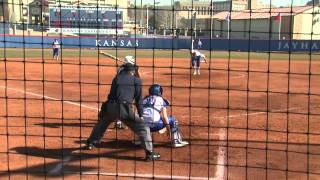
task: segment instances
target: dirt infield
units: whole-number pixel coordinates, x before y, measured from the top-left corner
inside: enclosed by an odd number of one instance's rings
[[[117,130],[112,127],[106,132],[101,147],[91,151],[77,151],[88,136],[96,120],[99,107],[106,98],[113,77],[116,71],[116,62],[106,58],[90,58],[82,57],[78,59],[64,58],[62,62],[32,58],[24,59],[1,59],[0,64],[0,141],[2,145],[0,149],[0,179],[134,179],[154,178],[159,179],[301,179],[320,179],[320,61],[314,61],[241,60],[213,59],[208,64],[202,63],[201,76],[192,76],[189,59],[136,59],[140,66],[144,87],[144,94],[151,83],[159,83],[164,86],[164,94],[172,103],[171,112],[178,120],[185,138],[192,144],[186,147],[173,149],[169,146],[165,135],[153,134],[156,151],[161,153],[161,160],[154,162],[143,162],[144,153],[142,149],[132,144],[133,134],[130,130]]]

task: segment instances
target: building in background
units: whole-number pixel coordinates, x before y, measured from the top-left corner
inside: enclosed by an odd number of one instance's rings
[[[8,34],[9,32],[9,13],[8,4],[7,0],[0,0],[0,34]]]
[[[7,22],[9,19],[9,15],[8,2],[7,0],[0,0],[0,22]]]
[[[312,6],[317,5],[319,5],[320,4],[320,0],[312,0],[308,1],[306,5]]]
[[[319,17],[318,6],[308,6],[277,8],[268,4],[263,4],[258,0],[238,0],[216,1],[206,0],[190,1],[184,0],[180,2],[180,8],[179,14],[183,28],[183,34],[187,35],[191,35],[195,37],[211,37],[245,39],[249,38],[254,39],[310,39],[313,33],[312,39],[319,39]],[[281,22],[274,19],[280,13],[281,17]],[[311,3],[319,3],[315,1]]]
[[[268,8],[272,8],[274,7],[269,4],[266,4],[259,1],[261,0],[248,0],[248,8],[247,8],[248,10],[252,9],[250,10],[257,9]]]
[[[123,13],[123,19],[124,23],[127,23],[128,19],[127,9],[129,4],[128,0],[49,0],[49,4],[53,4],[70,5],[79,5],[77,4],[84,5],[90,5],[97,6],[110,7],[121,9]]]
[[[120,10],[123,14],[122,17],[124,22],[127,22],[127,13],[128,1],[126,0],[66,0],[10,0],[10,3],[6,0],[8,9],[8,17],[11,24],[14,24],[14,27],[11,28],[13,34],[19,33],[19,31],[27,30],[32,32],[33,31],[37,31],[41,32],[49,28],[49,5],[58,5],[65,6],[67,5],[92,6],[96,7],[97,5],[99,6],[108,7]]]
[[[207,0],[189,0],[173,1],[173,5],[162,5],[159,0],[152,3],[146,4],[142,1],[138,2],[125,0],[9,0],[0,0],[0,4],[2,11],[0,11],[0,19],[10,23],[11,33],[27,29],[32,32],[33,31],[41,33],[46,30],[50,29],[49,25],[53,25],[49,18],[50,12],[49,7],[55,5],[79,7],[95,7],[110,8],[120,12],[121,17],[118,21],[112,18],[107,21],[121,22],[115,26],[122,28],[120,31],[141,35],[156,34],[178,36],[188,36],[212,38],[216,37],[223,38],[278,39],[310,39],[313,33],[312,39],[318,39],[319,11],[318,12],[319,0],[308,1],[309,6],[301,7],[292,7],[291,13],[291,7],[283,8],[276,8],[267,4],[263,4],[258,0],[227,0],[223,1]],[[102,13],[97,10],[98,16],[90,16],[90,13],[85,13],[84,19],[79,21],[83,22],[78,30],[84,26],[94,29],[97,27],[109,28],[115,27],[111,24],[105,26],[98,22]],[[71,17],[67,20],[71,24],[78,24]],[[274,18],[280,13],[281,15],[281,23]],[[227,18],[229,13],[231,19]],[[96,18],[97,23],[94,22]]]
[[[9,16],[9,20],[12,22],[19,23],[23,22],[24,19],[27,19],[25,18],[23,13],[24,13],[23,9],[28,7],[29,4],[33,2],[33,0],[9,0],[5,1],[7,2]]]
[[[204,36],[209,34],[206,32],[207,26],[207,20],[211,18],[215,14],[224,11],[242,11],[248,9],[249,5],[247,4],[252,2],[247,0],[232,0],[220,1],[206,0],[198,1],[181,0],[180,3],[180,9],[178,12],[178,16],[180,17],[183,28],[181,33],[196,36]],[[256,2],[255,0],[252,1]]]
[[[180,2],[176,1],[173,5],[160,5],[159,0],[158,2],[143,4],[135,4],[137,5],[131,3],[128,9],[128,16],[130,23],[135,25],[134,27],[134,31],[139,34],[145,35],[154,34],[152,35],[158,34],[175,36],[178,29],[178,25],[181,25],[180,20],[181,20],[179,15],[180,9]]]
[[[212,30],[215,37],[227,38],[229,33],[231,39],[255,39],[288,40],[292,39],[315,40],[320,40],[320,10],[319,6],[298,6],[300,7],[272,8],[260,9],[249,11],[248,10],[240,12],[231,12],[230,19],[226,19],[229,13],[226,11],[216,14],[212,17],[213,21]],[[210,30],[209,19],[207,23],[208,30]],[[229,28],[227,27],[229,22]]]
[[[35,0],[23,6],[23,11],[22,16],[23,14],[23,22],[24,20],[25,24],[28,24],[28,27],[32,27],[34,30],[37,26],[38,30],[40,30],[47,27],[49,18],[49,11],[48,6],[49,8],[49,2],[46,0]]]
[[[49,33],[61,33],[67,35],[98,35],[102,36],[109,35],[119,35],[119,36],[124,34],[123,29],[123,10],[114,7],[99,5],[101,6],[81,5],[82,6],[74,5],[62,5],[64,6],[56,5],[49,5]]]

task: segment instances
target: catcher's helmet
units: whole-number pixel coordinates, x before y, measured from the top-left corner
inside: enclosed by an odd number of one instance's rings
[[[162,85],[157,84],[153,84],[149,89],[149,95],[155,95],[162,96],[163,90],[161,86]]]

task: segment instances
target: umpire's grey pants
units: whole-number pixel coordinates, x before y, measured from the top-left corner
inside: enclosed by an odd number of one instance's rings
[[[129,104],[120,103],[112,102],[106,102],[102,104],[101,110],[99,114],[99,119],[97,123],[95,125],[88,140],[88,142],[93,143],[99,143],[101,140],[106,130],[111,123],[118,119],[125,123],[128,127],[136,133],[140,139],[144,148],[146,152],[150,152],[153,151],[152,136],[151,138],[150,128],[146,126],[142,119],[133,111],[131,105]]]

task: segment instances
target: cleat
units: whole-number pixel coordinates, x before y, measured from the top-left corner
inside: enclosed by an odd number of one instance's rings
[[[117,121],[115,125],[116,128],[121,129],[128,129],[128,128],[125,124],[120,121]]]
[[[94,144],[90,143],[87,143],[84,149],[89,150],[91,150],[95,148]]]
[[[172,147],[176,148],[181,147],[183,147],[189,144],[187,141],[176,140],[172,143]]]
[[[163,128],[157,132],[160,134],[164,134],[167,130],[166,128]]]
[[[154,161],[160,159],[160,154],[156,152],[150,152],[146,154],[146,160],[149,161]]]
[[[100,141],[96,141],[90,142],[92,141],[87,141],[85,146],[84,149],[87,150],[91,150],[97,147],[100,143]]]

